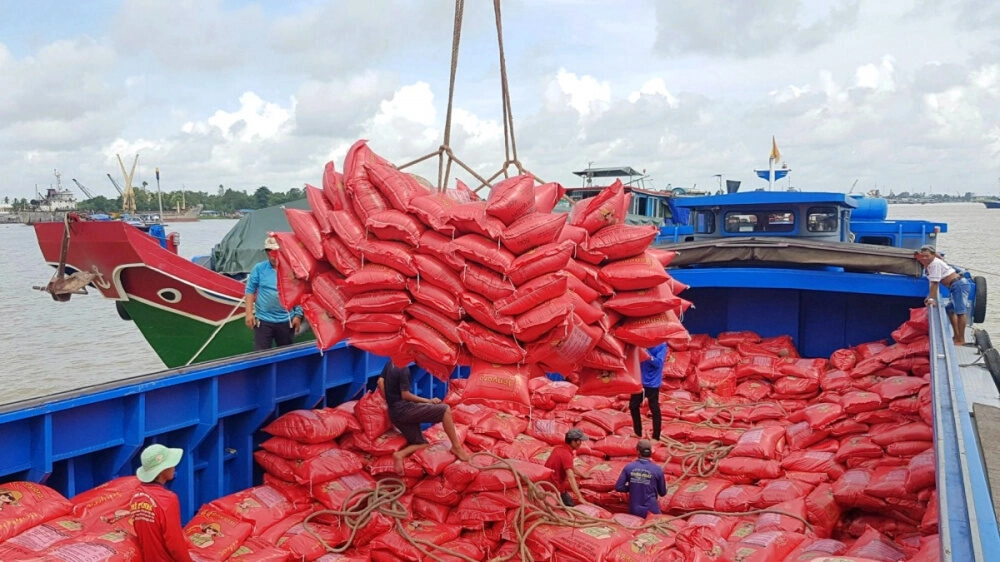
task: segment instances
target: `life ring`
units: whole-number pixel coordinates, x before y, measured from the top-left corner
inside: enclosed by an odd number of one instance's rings
[[[1000,353],[994,348],[990,348],[984,351],[983,356],[984,362],[992,377],[997,388],[1000,389]]]
[[[987,286],[986,279],[981,276],[977,276],[973,278],[975,286],[973,317],[973,323],[981,323],[985,322],[987,303]]]
[[[116,310],[119,316],[122,320],[131,321],[132,319],[130,315],[124,306],[123,301],[115,301]]]

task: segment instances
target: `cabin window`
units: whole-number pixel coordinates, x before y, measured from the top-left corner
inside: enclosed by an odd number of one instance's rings
[[[808,210],[807,217],[807,229],[811,232],[837,232],[839,227],[838,222],[838,210],[834,207],[813,207]]]
[[[710,234],[715,233],[716,229],[715,222],[715,215],[711,212],[706,212],[694,211],[692,214],[692,218],[691,223],[695,232],[699,234]]]
[[[770,212],[767,216],[767,224],[766,231],[771,232],[792,232],[795,228],[795,216],[793,212],[787,211],[779,211],[777,212]]]
[[[757,215],[755,214],[730,212],[725,215],[725,231],[729,233],[752,232],[760,230]]]

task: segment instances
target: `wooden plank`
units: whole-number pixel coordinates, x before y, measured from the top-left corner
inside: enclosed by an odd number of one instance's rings
[[[1000,448],[993,446],[982,447],[982,444],[994,444],[1000,442],[1000,408],[978,403],[974,403],[973,408],[973,421],[977,432],[984,463],[985,463],[987,476],[995,512],[1000,514],[1000,473]]]

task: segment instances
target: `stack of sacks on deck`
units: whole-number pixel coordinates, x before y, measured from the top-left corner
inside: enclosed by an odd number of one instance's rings
[[[69,501],[56,491],[46,486],[30,482],[13,482],[0,484],[0,496],[14,499],[9,503],[0,497],[0,560],[86,560],[96,562],[126,562],[138,559],[138,550],[129,514],[128,503],[139,484],[138,478],[132,476],[119,478],[78,495]]]
[[[495,183],[484,201],[461,183],[443,193],[426,188],[412,175],[399,171],[359,141],[347,152],[342,175],[328,162],[321,189],[306,186],[311,210],[285,210],[294,233],[280,233],[279,292],[285,306],[302,305],[323,349],[346,337],[353,346],[390,358],[400,366],[413,362],[445,381],[457,365],[471,365],[474,376],[502,371],[524,388],[523,374],[530,370],[557,372],[584,384],[583,392],[617,393],[622,387],[638,391],[639,382],[627,367],[641,349],[668,340],[686,341],[689,336],[677,317],[689,304],[675,295],[682,289],[663,269],[674,253],[649,249],[658,228],[623,224],[630,197],[618,181],[595,197],[577,202],[569,214],[551,212],[566,190],[554,182],[537,186],[530,175],[517,176]]]
[[[748,332],[695,336],[686,350],[673,349],[664,369],[664,443],[655,446],[653,458],[668,474],[669,493],[659,501],[663,514],[643,521],[623,513],[626,502],[612,487],[623,466],[636,455],[626,397],[583,396],[576,384],[534,376],[528,382],[533,409],[528,416],[517,401],[469,402],[465,396],[474,381],[454,379],[444,400],[452,405],[459,436],[470,451],[478,452],[471,463],[457,462],[439,424],[424,432],[431,445],[406,459],[399,525],[391,513],[376,512],[353,534],[346,517],[336,514],[354,491],[371,489],[393,473],[392,456],[406,441],[389,423],[383,396],[377,391],[337,407],[289,412],[263,428],[271,436],[254,455],[265,474],[263,484],[210,502],[184,527],[195,560],[425,560],[399,530],[477,560],[512,553],[520,543],[517,530],[533,529],[523,541],[534,560],[582,561],[687,560],[799,561],[821,559],[929,562],[939,559],[934,459],[931,437],[926,312],[917,308],[889,342],[872,342],[834,352],[828,360],[801,359],[788,338],[761,338]],[[86,560],[133,560],[135,547],[124,511],[138,481],[126,476],[67,500],[45,486],[25,482],[0,484],[0,491],[15,491],[0,509],[0,560],[36,559],[39,552],[86,553]],[[554,445],[574,426],[592,437],[578,452],[576,464],[584,497],[595,506],[581,506],[575,520],[566,512],[542,522],[538,500],[521,495],[527,481],[543,482],[549,474],[543,463]],[[506,460],[527,478],[521,486],[505,468],[482,468],[495,459],[484,451]],[[736,351],[739,360],[729,366],[717,365],[727,349]],[[348,544],[339,555],[329,554],[319,538],[332,547]],[[459,560],[438,552],[442,560]]]
[[[263,429],[272,436],[254,456],[265,472],[264,484],[209,503],[187,526],[188,536],[215,522],[226,539],[214,537],[217,556],[231,553],[241,560],[411,560],[425,559],[399,530],[478,560],[511,553],[519,543],[517,529],[533,529],[523,541],[533,560],[587,561],[684,560],[798,561],[823,559],[882,561],[939,559],[933,456],[930,434],[926,319],[921,309],[894,334],[895,344],[875,342],[835,352],[829,360],[801,359],[787,338],[761,339],[748,332],[694,337],[689,350],[672,350],[667,370],[690,358],[683,377],[664,371],[674,387],[663,401],[665,443],[655,446],[653,458],[668,474],[668,494],[659,501],[664,515],[642,520],[626,514],[626,498],[611,489],[625,464],[636,457],[626,397],[583,396],[576,384],[534,376],[528,382],[533,409],[528,416],[516,402],[469,403],[464,397],[475,381],[454,379],[444,400],[452,405],[459,436],[474,455],[471,463],[456,462],[440,424],[424,432],[431,445],[406,459],[399,528],[391,514],[376,511],[352,538],[348,519],[329,510],[341,510],[352,492],[369,489],[394,474],[391,454],[406,444],[387,418],[384,400],[378,391],[334,408],[289,412]],[[538,504],[505,468],[482,468],[499,456],[536,484],[549,476],[543,462],[573,426],[592,437],[578,452],[576,467],[584,497],[595,505],[579,507],[577,520],[564,513],[543,522]],[[741,358],[733,368],[762,362],[748,357],[775,356],[775,370],[741,374],[740,384],[753,381],[769,389],[767,394],[753,399],[703,386],[697,365],[722,347],[738,350]],[[789,393],[779,381],[786,377],[817,379],[817,388]],[[327,554],[317,535],[333,547],[348,544],[339,555]],[[434,552],[444,560],[459,560],[442,552]]]

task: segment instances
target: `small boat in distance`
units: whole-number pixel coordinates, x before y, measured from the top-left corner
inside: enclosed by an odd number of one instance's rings
[[[983,200],[981,201],[987,209],[1000,209],[1000,199],[992,199],[990,200]]]

